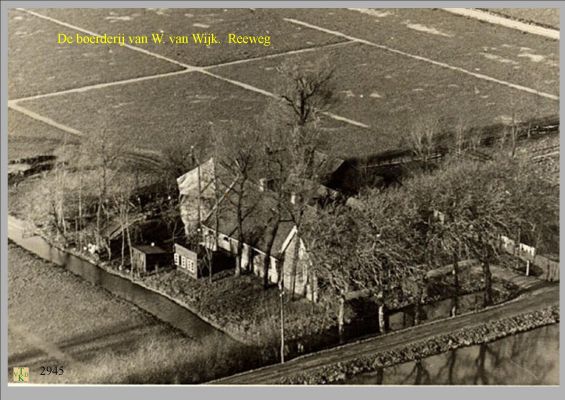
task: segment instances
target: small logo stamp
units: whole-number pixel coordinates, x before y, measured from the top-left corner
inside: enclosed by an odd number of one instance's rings
[[[13,382],[16,383],[29,383],[29,368],[27,367],[14,367],[13,370]]]

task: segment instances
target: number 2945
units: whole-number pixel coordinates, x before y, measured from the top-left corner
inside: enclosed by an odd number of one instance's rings
[[[56,366],[50,367],[52,366],[46,366],[48,367],[41,366],[41,371],[40,375],[62,375],[64,372],[63,366]]]

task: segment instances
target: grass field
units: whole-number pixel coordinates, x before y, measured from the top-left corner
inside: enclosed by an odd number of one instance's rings
[[[558,43],[552,40],[430,9],[347,10],[343,9],[146,9],[37,9],[29,13],[15,9],[10,15],[10,45],[9,94],[16,113],[27,114],[26,118],[10,118],[10,159],[21,153],[29,154],[25,144],[30,131],[38,140],[30,140],[30,148],[38,152],[51,151],[56,142],[43,139],[43,131],[56,130],[87,134],[105,129],[127,139],[129,147],[159,150],[190,130],[213,124],[231,124],[234,120],[247,121],[260,117],[267,98],[273,92],[277,66],[284,62],[303,63],[326,56],[335,70],[335,83],[338,101],[324,122],[330,147],[341,156],[354,156],[371,154],[398,146],[409,127],[424,113],[433,113],[450,124],[462,117],[471,126],[481,126],[507,120],[513,112],[521,119],[557,114],[559,90]],[[236,46],[225,44],[210,47],[196,46],[148,45],[136,48],[97,46],[81,47],[56,45],[56,34],[84,32],[140,34],[188,34],[201,31],[215,32],[221,40],[229,32],[272,35],[272,46]]]
[[[540,8],[494,8],[489,10],[491,12],[517,19],[521,21],[533,23],[558,29],[560,28],[560,14],[559,9],[555,8],[550,9]]]
[[[231,61],[275,54],[306,47],[317,47],[344,40],[321,32],[311,32],[284,20],[274,11],[258,9],[124,9],[117,10],[99,9],[84,10],[51,9],[47,10],[36,10],[43,14],[98,33],[106,32],[114,34],[124,32],[134,35],[161,31],[167,34],[186,34],[202,32],[214,32],[221,41],[231,32],[249,35],[271,35],[271,46],[242,46],[226,45],[206,47],[202,46],[185,46],[181,47],[156,45],[151,44],[142,48],[186,64],[200,66],[212,65]]]
[[[62,46],[57,44],[57,34],[64,31],[61,26],[22,12],[12,11],[9,16],[9,29],[8,66],[10,73],[8,84],[9,99],[46,93],[99,83],[179,70],[181,67],[140,53],[116,46],[111,48],[100,46],[81,47],[77,46]]]
[[[16,246],[10,244],[8,277],[9,297],[9,348],[8,367],[30,367],[30,383],[164,383],[197,382],[210,379],[233,367],[233,363],[227,363],[225,359],[236,350],[227,343],[211,340],[194,341],[134,306],[113,296],[104,290],[88,283],[61,268],[45,262]],[[63,366],[63,375],[41,375],[41,366]]]
[[[62,131],[25,115],[16,111],[10,110],[8,112],[9,135],[8,139],[9,143],[9,150],[8,154],[9,160],[13,160],[26,157],[30,157],[39,154],[50,154],[65,143],[77,142],[77,138]]]

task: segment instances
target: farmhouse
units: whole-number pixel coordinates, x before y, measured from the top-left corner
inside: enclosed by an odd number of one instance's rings
[[[296,227],[288,218],[281,220],[275,235],[271,251],[268,273],[269,283],[276,284],[282,282],[286,291],[315,301],[317,297],[317,280],[312,272],[310,256],[305,250],[304,243],[298,237]],[[269,192],[266,190],[254,208],[254,213],[249,215],[243,223],[244,240],[241,264],[242,270],[264,278],[264,261],[268,251],[268,244],[271,237],[269,222],[269,216],[273,201]],[[224,199],[209,215],[207,219],[202,222],[203,245],[214,251],[223,251],[237,257],[238,240],[239,235],[235,208],[230,206]],[[217,248],[216,245],[216,225],[217,227]]]
[[[243,270],[264,278],[264,260],[268,253],[269,242],[273,241],[270,253],[269,268],[267,272],[269,281],[274,284],[282,282],[286,290],[293,294],[316,300],[317,294],[317,280],[312,271],[310,259],[305,246],[289,216],[283,217],[273,238],[271,233],[273,209],[276,205],[275,194],[269,190],[268,182],[259,178],[257,182],[249,183],[248,192],[253,192],[249,204],[245,205],[246,214],[243,226],[243,235],[244,239],[241,264]],[[222,168],[212,158],[177,179],[180,197],[180,211],[187,235],[195,232],[201,224],[203,245],[213,251],[222,251],[237,257],[239,234],[237,212],[236,208],[229,198],[232,187],[219,186],[217,176],[226,176]],[[323,184],[327,182],[337,181],[336,174],[343,169],[344,161],[317,152],[316,159],[319,180],[318,187],[312,206],[325,201],[340,199],[341,193]],[[220,199],[216,205],[216,197]]]
[[[222,194],[229,188],[216,183],[215,177],[224,177],[230,175],[223,167],[212,158],[177,178],[179,192],[180,214],[187,234],[197,228],[200,221],[205,220],[215,205],[216,197],[216,190]],[[341,159],[317,152],[316,161],[320,184],[319,191],[320,199],[327,197],[338,197],[344,183],[355,172],[351,171],[352,167],[348,163]],[[268,189],[268,183],[259,178],[256,185],[259,190]]]

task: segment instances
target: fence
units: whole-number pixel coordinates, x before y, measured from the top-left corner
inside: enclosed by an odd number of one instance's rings
[[[536,250],[534,247],[521,243],[516,244],[515,241],[505,236],[501,236],[501,247],[508,253],[516,256],[528,262],[541,269],[542,271],[540,278],[549,281],[559,281],[559,262],[550,259],[541,255],[536,254]]]

